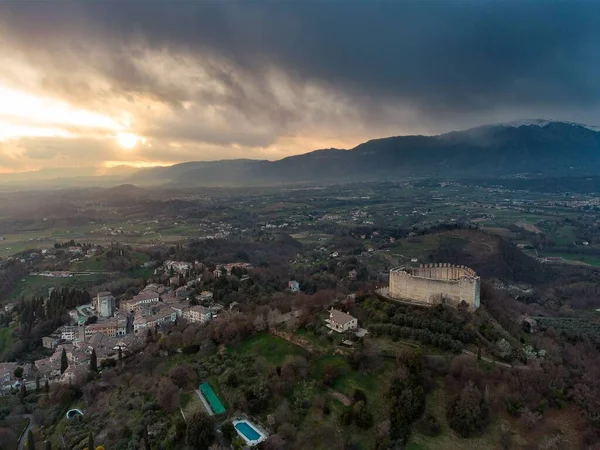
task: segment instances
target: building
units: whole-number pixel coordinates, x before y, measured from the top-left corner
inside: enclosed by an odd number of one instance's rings
[[[182,286],[175,290],[177,299],[185,299],[189,296],[190,292],[186,289],[188,288]]]
[[[472,312],[480,306],[480,278],[471,268],[443,263],[434,264],[422,264],[418,267],[401,267],[390,270],[390,281],[387,296],[393,300],[397,300],[426,305],[446,304],[455,307],[465,303]]]
[[[356,318],[351,315],[338,310],[332,308],[330,311],[330,315],[329,319],[326,319],[327,326],[331,329],[337,332],[344,332],[358,329],[358,323]]]
[[[202,291],[199,296],[198,299],[201,301],[212,301],[213,299],[213,293],[209,291]]]
[[[170,271],[171,270],[178,273],[183,274],[192,268],[192,264],[190,263],[185,262],[181,261],[174,261],[168,260],[164,262],[164,266],[166,270]]]
[[[127,311],[135,310],[141,305],[147,305],[153,303],[158,302],[160,298],[159,294],[154,292],[145,292],[139,294],[135,296],[131,300],[123,301],[121,304],[121,308]]]
[[[88,338],[97,333],[102,333],[109,337],[114,337],[121,336],[125,335],[126,328],[125,321],[110,320],[105,322],[88,325],[85,328],[85,337]]]
[[[211,320],[212,316],[211,312],[207,309],[201,306],[193,306],[184,311],[183,312],[183,318],[193,323],[205,323]]]
[[[115,299],[110,292],[100,292],[94,300],[95,304],[94,306],[100,317],[107,318],[113,316],[115,311]]]
[[[55,335],[49,335],[51,336],[46,336],[42,337],[42,343],[43,347],[50,349],[55,349],[59,343],[60,341],[60,337]]]
[[[288,282],[288,289],[291,291],[289,292],[295,293],[299,292],[300,288],[299,282],[295,280],[292,280]]]

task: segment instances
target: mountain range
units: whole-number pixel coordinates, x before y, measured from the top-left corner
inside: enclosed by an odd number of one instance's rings
[[[324,149],[285,158],[277,161],[239,160],[208,162],[194,162],[142,170],[133,175],[128,181],[136,184],[161,183],[180,185],[250,185],[310,182],[336,182],[419,177],[463,178],[508,176],[520,174],[555,176],[591,174],[600,174],[600,128],[568,122],[548,121],[540,119],[485,126],[433,136],[401,136],[370,140],[350,150]]]
[[[215,186],[272,185],[291,183],[368,181],[431,177],[448,179],[457,178],[503,177],[519,175],[543,176],[600,175],[600,127],[564,122],[537,119],[484,126],[432,136],[401,136],[370,140],[351,149],[323,149],[274,161],[242,159],[207,162],[189,162],[166,167],[157,167],[111,175],[110,180],[113,186],[117,181],[139,185],[164,185],[176,187]],[[78,184],[93,182],[92,177],[78,179]]]

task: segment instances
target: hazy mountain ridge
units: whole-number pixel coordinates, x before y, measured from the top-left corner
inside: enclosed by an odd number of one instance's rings
[[[490,125],[433,136],[400,136],[370,140],[350,150],[326,149],[289,157],[274,162],[249,160],[221,161],[205,166],[178,165],[161,169],[162,177],[167,177],[172,184],[220,185],[269,184],[296,182],[321,182],[403,177],[451,177],[502,176],[520,173],[542,174],[600,172],[600,133],[587,125],[539,120],[535,123]],[[134,181],[143,183],[147,175],[146,171],[140,171],[133,177]],[[190,170],[182,171],[183,166]]]
[[[123,183],[147,186],[222,186],[269,185],[310,182],[335,182],[416,177],[469,178],[476,177],[497,177],[518,174],[574,176],[600,174],[600,128],[581,124],[534,119],[479,127],[432,136],[401,136],[373,139],[348,150],[330,148],[288,157],[275,161],[245,159],[182,163],[171,166],[140,169],[132,173],[112,174],[107,177],[83,176],[73,169],[73,178],[50,177],[45,180],[48,185],[64,186],[69,185],[106,186],[109,180],[112,186]],[[29,179],[26,174],[15,174],[12,178],[40,183],[41,172],[34,172]]]

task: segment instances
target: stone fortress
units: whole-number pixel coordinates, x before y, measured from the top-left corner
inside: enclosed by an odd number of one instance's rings
[[[444,263],[434,263],[432,264],[422,264],[418,267],[412,267],[404,266],[396,268],[390,270],[389,288],[386,294],[389,298],[407,302],[427,305],[446,304],[450,306],[457,307],[464,301],[472,312],[480,306],[480,277],[471,269],[465,266],[460,266]]]

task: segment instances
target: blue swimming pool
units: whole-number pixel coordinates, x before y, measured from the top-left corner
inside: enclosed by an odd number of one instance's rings
[[[235,424],[235,428],[245,437],[247,441],[257,441],[263,436],[259,433],[251,426],[246,422],[242,421]]]

